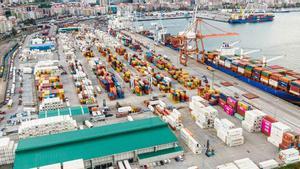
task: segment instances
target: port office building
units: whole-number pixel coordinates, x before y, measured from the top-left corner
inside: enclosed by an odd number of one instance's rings
[[[100,168],[106,168],[116,163],[121,160],[137,161],[140,165],[144,165],[156,161],[175,157],[183,154],[183,150],[178,144],[178,140],[167,124],[157,117],[137,120],[98,127],[55,134],[24,139],[20,141],[16,150],[14,169],[23,169],[32,168],[54,164],[61,163],[72,160],[83,159],[84,161],[85,168],[89,169]]]

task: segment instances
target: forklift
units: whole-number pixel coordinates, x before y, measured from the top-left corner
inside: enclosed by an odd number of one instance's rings
[[[215,155],[215,151],[212,147],[211,149],[210,146],[209,140],[207,140],[206,151],[205,149],[205,154],[207,157],[211,157]]]

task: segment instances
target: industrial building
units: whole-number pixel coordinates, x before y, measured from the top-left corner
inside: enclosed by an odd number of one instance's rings
[[[173,158],[183,154],[183,149],[178,145],[178,141],[176,137],[169,128],[168,125],[157,117],[126,122],[80,130],[44,136],[25,139],[20,141],[17,148],[14,166],[14,169],[24,169],[54,164],[72,160],[80,159],[84,159],[85,168],[104,168],[115,164],[121,160],[138,161],[140,165],[142,165],[156,161]]]

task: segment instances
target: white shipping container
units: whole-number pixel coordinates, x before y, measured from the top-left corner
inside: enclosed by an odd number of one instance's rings
[[[132,167],[131,167],[129,162],[127,161],[129,160],[124,160],[123,162],[126,169],[132,169]]]
[[[278,81],[272,80],[274,79],[269,79],[269,85],[274,86],[272,87],[277,87],[278,85]]]
[[[238,72],[242,74],[244,74],[244,71],[245,69],[241,67],[238,67]]]
[[[259,169],[257,165],[251,160],[248,158],[243,158],[245,159],[235,160],[234,162],[239,169]]]
[[[183,139],[186,145],[190,148],[192,152],[196,154],[200,154],[201,152],[201,147],[199,143],[194,139],[191,133],[188,129],[184,128],[183,127],[180,131],[181,138]]]
[[[219,165],[215,168],[217,169],[240,169],[233,163],[225,163],[227,164]]]
[[[279,167],[279,163],[273,159],[269,159],[271,160],[264,161],[259,163],[259,167],[262,169],[274,169],[278,167]]]
[[[84,163],[83,159],[77,159],[79,160],[75,160],[64,162],[63,161],[62,167],[63,165],[63,169],[85,169]]]

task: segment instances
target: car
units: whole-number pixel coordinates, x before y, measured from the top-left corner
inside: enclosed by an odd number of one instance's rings
[[[0,115],[1,114],[3,115],[7,113],[4,111],[0,111]]]
[[[175,161],[180,162],[180,161],[184,161],[183,157],[181,155],[176,157],[175,156]]]

